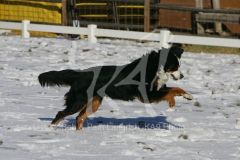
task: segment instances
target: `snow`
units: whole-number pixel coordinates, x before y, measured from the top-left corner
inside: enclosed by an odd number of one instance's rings
[[[115,160],[171,159],[240,159],[240,102],[239,98],[240,88],[240,59],[238,55],[183,53],[181,61],[181,71],[185,77],[179,81],[168,80],[167,86],[181,87],[194,96],[191,102],[181,97],[176,97],[176,107],[171,110],[165,102],[157,104],[146,105],[136,101],[132,102],[114,101],[108,98],[104,99],[100,109],[86,120],[82,131],[75,131],[75,115],[69,116],[59,124],[56,130],[50,130],[48,126],[57,113],[63,109],[63,96],[69,88],[43,88],[39,85],[37,77],[40,73],[51,70],[74,69],[85,69],[93,66],[110,64],[119,65],[128,63],[148,52],[158,48],[158,43],[138,43],[133,41],[100,39],[99,43],[89,45],[86,40],[69,40],[62,38],[37,38],[23,39],[17,36],[0,36],[0,43],[0,142],[0,151],[1,159],[79,159],[90,160],[94,159]]]

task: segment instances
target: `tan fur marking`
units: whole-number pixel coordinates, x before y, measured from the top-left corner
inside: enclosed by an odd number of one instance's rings
[[[67,116],[64,116],[64,117],[60,119],[54,123],[51,123],[51,125],[56,125],[57,126],[59,122],[65,118]],[[65,114],[65,111],[59,111],[64,114]]]
[[[76,130],[81,130],[83,126],[83,124],[87,117],[92,114],[96,112],[101,104],[102,98],[102,97],[97,96],[92,98],[91,98],[84,109],[82,110],[77,118],[76,123],[77,123],[76,126]]]
[[[154,85],[157,89],[158,85],[158,78],[157,78],[154,83]]]
[[[162,97],[163,98],[157,99],[153,99],[149,102],[152,103],[158,103],[162,101],[166,101],[170,104],[169,105],[171,108],[175,106],[175,102],[174,97],[172,93],[167,93],[167,94]]]
[[[57,126],[59,122],[65,118],[66,117],[70,115],[67,115],[63,117],[54,123],[51,123],[51,125],[56,125]],[[78,111],[78,112],[82,112],[80,111],[84,110],[84,107],[85,109],[87,104],[85,104],[83,108]],[[65,113],[64,109],[63,111],[59,111],[62,112],[64,115]]]
[[[184,94],[187,94],[187,92],[186,92],[182,89],[177,87],[175,88],[167,88],[167,91],[171,93],[175,96],[180,96]]]
[[[161,101],[167,101],[169,103],[169,107],[173,108],[175,105],[175,101],[174,97],[177,96],[181,96],[185,94],[186,94],[188,93],[183,90],[184,89],[178,88],[165,88],[167,89],[162,89],[164,90],[168,92],[168,93],[161,98],[159,99],[153,99],[149,102],[151,103],[156,102],[154,103],[159,103]]]

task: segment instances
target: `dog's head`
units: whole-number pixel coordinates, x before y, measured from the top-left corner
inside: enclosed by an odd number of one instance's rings
[[[168,77],[172,78],[174,80],[178,80],[183,78],[184,77],[182,73],[180,72],[179,68],[181,65],[181,61],[180,63],[181,54],[185,51],[181,48],[176,46],[172,46],[169,51],[168,55],[164,68],[165,73],[169,76]]]

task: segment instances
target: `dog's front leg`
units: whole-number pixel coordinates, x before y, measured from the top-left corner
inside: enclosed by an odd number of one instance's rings
[[[165,90],[169,93],[173,94],[173,96],[181,96],[186,99],[188,100],[192,100],[193,98],[194,97],[183,90],[183,89],[177,87],[175,88],[167,88],[163,90]]]
[[[194,99],[192,98],[194,97],[183,90],[184,89],[178,88],[171,88],[167,87],[165,88],[158,90],[160,91],[154,92],[149,92],[148,94],[149,102],[152,103],[159,103],[161,101],[167,101],[169,103],[169,107],[173,108],[175,105],[175,101],[174,97],[177,96],[182,96],[187,99],[190,100]]]
[[[169,103],[169,107],[173,108],[175,105],[174,93],[173,95],[172,93],[165,90],[159,90],[161,91],[153,92],[148,93],[148,98],[150,103],[158,103],[162,101],[167,101]]]

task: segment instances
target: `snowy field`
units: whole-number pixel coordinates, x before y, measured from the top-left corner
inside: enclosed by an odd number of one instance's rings
[[[9,37],[0,36],[0,151],[0,159],[23,159],[52,159],[113,160],[127,160],[192,159],[196,160],[209,159],[240,159],[240,60],[240,56],[236,55],[183,53],[181,70],[185,77],[179,81],[168,80],[167,85],[182,88],[194,96],[193,101],[188,101],[180,97],[176,99],[176,105],[175,109],[169,109],[168,104],[164,102],[159,104],[145,105],[137,101],[132,102],[114,101],[106,97],[97,113],[87,119],[82,131],[75,131],[75,115],[69,116],[59,124],[56,130],[50,130],[48,126],[57,113],[63,109],[63,96],[70,88],[42,88],[39,84],[37,78],[40,73],[51,70],[74,69],[85,69],[93,66],[114,64],[119,65],[128,63],[148,52],[157,48],[158,43],[147,43],[141,44],[136,42],[104,39],[97,44],[88,45],[87,40],[79,40],[73,41],[65,39],[36,38],[24,39],[15,36]]]

